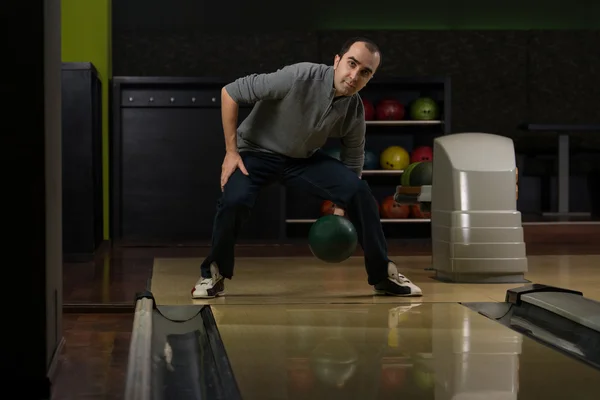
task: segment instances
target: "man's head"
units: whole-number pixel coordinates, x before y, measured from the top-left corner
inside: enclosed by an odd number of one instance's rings
[[[348,40],[342,47],[339,53],[334,57],[334,85],[337,96],[350,96],[361,90],[370,80],[381,63],[381,53],[377,45],[369,39],[359,37]]]

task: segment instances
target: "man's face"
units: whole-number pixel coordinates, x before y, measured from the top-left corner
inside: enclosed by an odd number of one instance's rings
[[[368,50],[363,42],[356,42],[350,48],[341,58],[336,54],[334,61],[334,85],[337,96],[350,96],[358,92],[366,85],[373,75],[377,68],[380,62],[380,57],[379,53],[372,53]]]

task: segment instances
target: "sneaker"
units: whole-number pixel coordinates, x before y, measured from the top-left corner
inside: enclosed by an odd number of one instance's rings
[[[193,289],[191,290],[192,298],[197,299],[201,299],[214,298],[220,295],[224,295],[224,278],[219,272],[218,268],[215,263],[211,263],[210,267],[211,277],[209,278],[200,277],[200,278],[196,283]]]
[[[422,296],[422,290],[403,275],[398,273],[396,265],[390,261],[388,264],[388,276],[389,277],[374,285],[375,293],[382,295],[409,296]]]

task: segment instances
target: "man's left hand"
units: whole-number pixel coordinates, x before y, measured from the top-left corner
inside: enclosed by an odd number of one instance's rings
[[[334,206],[334,210],[333,213],[334,215],[343,216],[345,215],[345,210],[341,208],[338,206]]]

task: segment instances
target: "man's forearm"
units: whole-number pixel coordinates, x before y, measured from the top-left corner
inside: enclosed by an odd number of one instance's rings
[[[349,168],[360,176],[361,176],[364,163],[365,139],[365,125],[363,121],[358,121],[342,139],[341,154],[341,161]]]
[[[226,147],[226,152],[233,152],[237,151],[237,126],[239,106],[231,97],[224,87],[221,93],[221,102],[222,122]]]

